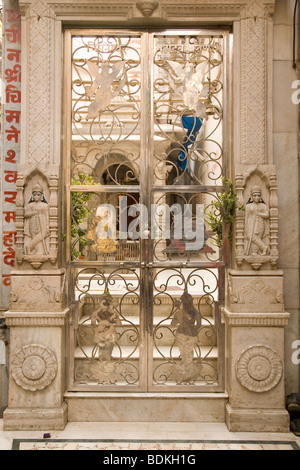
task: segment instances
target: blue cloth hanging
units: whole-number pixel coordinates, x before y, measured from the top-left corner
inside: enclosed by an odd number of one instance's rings
[[[184,149],[181,150],[177,160],[177,164],[179,168],[183,171],[188,170],[187,163],[187,157],[188,147],[194,143],[196,139],[198,133],[201,128],[202,124],[201,120],[198,117],[192,116],[183,115],[181,119],[183,127],[187,130],[187,134],[184,140],[183,145]]]

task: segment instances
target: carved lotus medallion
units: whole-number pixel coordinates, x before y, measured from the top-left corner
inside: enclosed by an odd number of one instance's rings
[[[251,391],[259,393],[268,391],[275,387],[281,379],[282,373],[282,366],[281,361],[276,352],[271,348],[261,345],[255,345],[244,350],[238,359],[236,365],[236,374],[238,379],[242,386]]]
[[[17,352],[13,358],[11,365],[11,369],[12,377],[19,386],[25,390],[35,391],[45,389],[54,379],[57,372],[57,362],[54,353],[48,349],[40,345],[33,344],[25,346],[19,350]]]

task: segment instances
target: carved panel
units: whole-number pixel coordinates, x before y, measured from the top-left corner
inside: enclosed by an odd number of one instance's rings
[[[40,345],[34,344],[30,344],[17,351],[12,360],[11,365],[11,373],[13,378],[18,385],[25,390],[35,391],[44,389],[51,384],[55,377],[57,372],[57,362],[54,353],[50,350]]]
[[[240,55],[241,65],[240,69],[241,77],[241,145],[240,149],[241,163],[250,163],[262,164],[266,163],[265,149],[266,143],[266,63],[265,22],[263,5],[258,1],[254,1],[245,9],[244,16],[241,21],[241,51]]]
[[[235,294],[231,292],[231,298],[232,302],[243,304],[249,303],[254,304],[258,306],[266,303],[273,304],[279,304],[283,303],[283,292],[278,292],[270,287],[265,285],[264,281],[261,279],[254,279],[250,282]]]
[[[236,365],[236,375],[241,385],[250,391],[260,393],[268,391],[274,388],[279,382],[281,378],[283,369],[281,361],[276,351],[263,345],[255,345],[244,350],[238,359]]]
[[[54,25],[55,21],[47,2],[41,0],[37,0],[28,4],[21,3],[20,7],[21,13],[25,16],[26,22],[23,22],[25,29],[26,45],[22,45],[22,49],[26,50],[26,119],[23,120],[23,128],[26,129],[25,145],[24,150],[28,163],[53,163],[55,154],[54,150],[55,142],[54,131],[55,119],[54,115],[55,111],[55,63],[55,49],[54,45],[55,37]]]
[[[65,276],[57,274],[52,276],[46,275],[38,275],[34,274],[30,276],[24,276],[23,273],[20,275],[13,274],[12,279],[10,301],[10,310],[27,312],[60,311],[64,306],[65,300]]]

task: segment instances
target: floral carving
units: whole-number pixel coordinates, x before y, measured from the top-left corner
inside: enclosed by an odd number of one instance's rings
[[[268,303],[272,304],[283,303],[283,293],[279,293],[274,289],[267,287],[262,279],[255,279],[239,291],[237,295],[233,294],[232,289],[231,290],[231,300],[235,303],[246,304],[244,303],[257,304],[261,304]]]
[[[18,385],[25,390],[35,391],[45,389],[54,379],[57,372],[57,362],[54,353],[48,349],[40,345],[33,344],[25,346],[19,350],[17,352],[13,358],[11,365],[11,373],[13,378]]]
[[[274,388],[280,381],[282,374],[282,363],[276,352],[271,348],[261,345],[255,345],[244,350],[238,359],[236,365],[236,375],[242,386],[251,391],[259,393],[268,391]]]
[[[143,16],[147,17],[151,16],[155,9],[156,10],[157,9],[159,4],[158,2],[154,0],[149,0],[151,1],[140,1],[136,3],[137,8],[140,10],[143,15]]]
[[[48,286],[43,278],[36,276],[34,276],[31,280],[23,285],[17,289],[17,292],[11,291],[11,301],[15,303],[22,303],[34,305],[39,305],[47,303],[55,303],[61,302],[62,298],[62,292],[57,292],[55,288],[51,286]]]

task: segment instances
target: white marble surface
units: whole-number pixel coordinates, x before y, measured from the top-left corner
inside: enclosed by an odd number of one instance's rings
[[[99,423],[95,422],[86,423],[78,422],[69,422],[63,431],[50,431],[47,429],[39,431],[3,431],[3,418],[0,421],[0,450],[11,450],[13,439],[32,439],[43,440],[44,433],[50,432],[51,439],[80,440],[112,439],[116,440],[154,440],[158,442],[161,440],[168,440],[201,441],[205,440],[222,441],[239,441],[243,440],[249,447],[249,441],[269,441],[273,442],[284,441],[284,442],[291,441],[296,442],[300,447],[300,438],[291,433],[256,433],[240,432],[236,433],[228,431],[226,424],[208,423],[154,423],[148,422],[144,423],[138,422],[134,423],[106,422]],[[252,444],[253,449],[260,446]],[[237,442],[235,446],[238,450],[239,446]],[[172,444],[167,448],[172,450]],[[52,448],[49,444],[47,448]]]

